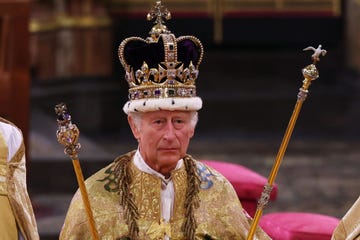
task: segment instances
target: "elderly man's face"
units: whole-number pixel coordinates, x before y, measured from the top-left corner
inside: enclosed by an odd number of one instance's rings
[[[140,126],[136,126],[133,119],[129,116],[129,122],[133,133],[137,141],[138,139],[140,152],[145,161],[150,167],[166,176],[169,176],[170,171],[174,169],[178,161],[185,155],[191,138],[194,134],[195,125],[191,122],[193,114],[187,111],[156,111],[152,112],[144,113],[141,116],[141,121],[137,124]]]

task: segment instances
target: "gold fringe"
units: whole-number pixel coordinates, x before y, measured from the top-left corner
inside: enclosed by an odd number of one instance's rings
[[[198,195],[200,188],[200,179],[197,174],[196,169],[197,169],[195,161],[189,154],[184,157],[184,163],[187,174],[187,185],[188,185],[186,193],[186,197],[184,205],[185,209],[185,217],[186,215],[185,221],[182,227],[182,230],[188,240],[195,240],[195,235],[197,224],[194,214],[195,209],[199,207],[199,199]]]
[[[132,156],[126,155],[124,157],[120,158],[116,164],[114,171],[115,172],[115,176],[118,181],[119,187],[120,201],[120,205],[124,207],[125,213],[125,220],[129,227],[129,235],[130,239],[134,240],[138,239],[139,228],[137,222],[139,215],[137,207],[134,202],[133,196],[130,191],[130,186],[132,181],[132,177],[130,171],[130,167],[129,163],[130,163]]]

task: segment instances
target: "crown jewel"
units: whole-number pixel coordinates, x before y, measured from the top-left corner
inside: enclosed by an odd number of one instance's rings
[[[138,37],[130,37],[125,39],[120,45],[118,51],[120,61],[126,71],[125,78],[129,85],[129,100],[169,98],[189,98],[196,97],[196,89],[195,82],[199,73],[198,68],[202,60],[203,54],[203,47],[199,39],[193,36],[183,36],[176,38],[167,28],[164,24],[164,19],[168,21],[171,17],[170,13],[161,3],[161,1],[157,1],[156,4],[147,15],[148,20],[154,20],[154,25],[149,33],[151,35],[145,39]]]

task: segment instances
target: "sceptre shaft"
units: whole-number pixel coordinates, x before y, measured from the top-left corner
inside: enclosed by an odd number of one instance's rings
[[[65,146],[64,151],[65,154],[69,155],[72,160],[73,165],[76,176],[84,205],[88,219],[91,234],[94,240],[99,240],[98,232],[97,231],[87,192],[78,156],[78,152],[81,146],[78,142],[79,134],[79,130],[76,125],[71,122],[71,115],[67,112],[67,108],[65,104],[61,103],[55,106],[55,111],[58,116],[57,120],[58,124],[58,129],[56,133],[57,138],[59,143]]]
[[[258,202],[256,211],[246,240],[252,240],[256,230],[256,228],[261,217],[264,206],[268,203],[275,179],[281,164],[284,155],[290,139],[302,106],[304,101],[305,101],[308,93],[308,89],[310,86],[312,81],[316,80],[319,76],[318,72],[315,66],[316,62],[320,61],[320,55],[324,56],[327,52],[326,50],[322,49],[322,45],[319,45],[318,48],[310,47],[303,49],[304,51],[309,50],[315,51],[312,55],[313,63],[309,65],[302,69],[302,73],[304,77],[303,84],[299,91],[294,109],[285,132],[275,160],[271,171],[268,178],[267,184],[266,184]]]

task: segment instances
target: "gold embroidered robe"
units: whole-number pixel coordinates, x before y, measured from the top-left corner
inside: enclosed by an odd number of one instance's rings
[[[339,224],[335,230],[332,237],[332,240],[360,240],[360,196],[357,200],[341,220]]]
[[[23,141],[10,161],[7,160],[8,156],[8,147],[0,131],[0,201],[0,219],[0,239],[18,239],[18,231],[20,231],[22,236],[25,240],[35,240],[39,239],[38,230],[31,202],[27,192],[26,175],[25,147]],[[4,119],[0,118],[1,122],[15,126]]]
[[[200,207],[196,209],[195,216],[198,226],[196,230],[196,239],[237,240],[246,239],[247,233],[250,226],[249,219],[245,213],[231,184],[219,173],[197,161],[197,172],[201,179],[201,186],[199,195],[200,201]],[[184,221],[185,215],[184,203],[187,184],[187,173],[184,166],[172,172],[171,176],[174,184],[175,196],[173,213],[169,224],[161,223],[160,200],[161,180],[154,176],[139,170],[134,164],[130,162],[131,173],[133,181],[130,187],[140,216],[138,222],[139,230],[139,240],[164,239],[165,231],[171,236],[171,240],[185,240],[181,227]],[[86,185],[98,232],[102,240],[123,239],[128,235],[128,228],[124,219],[124,210],[120,203],[118,191],[111,191],[116,188],[116,180],[111,173],[114,169],[114,162],[86,180]],[[72,200],[60,236],[60,240],[74,240],[91,239],[86,213],[78,190]],[[260,228],[255,239],[270,239]]]

